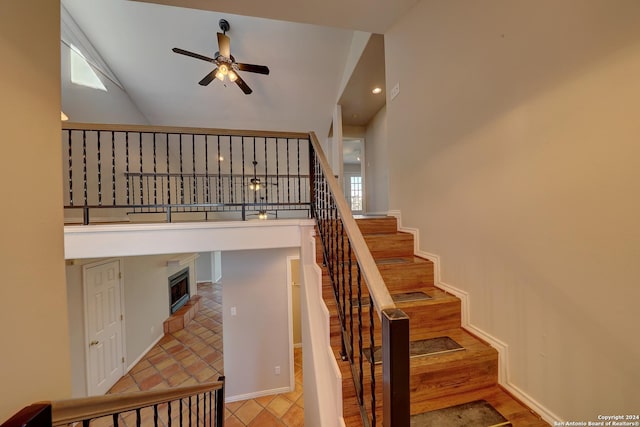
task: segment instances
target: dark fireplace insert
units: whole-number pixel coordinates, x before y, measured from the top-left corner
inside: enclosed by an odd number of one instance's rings
[[[169,277],[170,312],[172,314],[182,307],[185,303],[189,301],[190,296],[189,291],[189,269],[188,267]]]

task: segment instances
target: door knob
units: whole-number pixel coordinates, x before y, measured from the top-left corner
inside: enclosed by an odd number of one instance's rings
[[[97,340],[93,340],[90,342],[90,346],[98,345],[99,343],[99,341]]]

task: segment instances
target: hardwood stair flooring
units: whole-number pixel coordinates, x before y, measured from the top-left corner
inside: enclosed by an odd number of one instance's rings
[[[396,219],[392,217],[356,217],[356,221],[375,260],[381,274],[392,296],[409,292],[424,292],[432,298],[415,301],[399,301],[395,304],[410,317],[410,341],[414,341],[447,336],[462,346],[463,350],[410,358],[410,376],[411,410],[412,415],[483,399],[489,403],[515,426],[549,426],[545,422],[506,392],[497,383],[498,371],[498,355],[495,349],[461,328],[461,304],[458,298],[434,286],[434,264],[430,261],[413,255],[414,243],[412,234],[398,232]],[[336,302],[327,269],[323,266],[323,297],[331,315],[330,326],[330,338],[335,356],[342,373],[343,403],[343,414],[346,426],[362,426],[350,364],[340,358],[342,335]],[[378,425],[382,425],[382,370],[379,364],[374,367],[376,385],[376,411]],[[369,347],[369,305],[363,304],[361,316],[363,330],[362,349]],[[370,390],[370,365],[366,358],[363,362],[365,390]],[[374,341],[377,347],[381,342],[381,328],[377,313],[374,317],[375,330]],[[359,346],[357,342],[357,326],[353,326],[354,338],[354,361],[359,364]],[[317,263],[322,266],[322,247],[317,238]],[[347,296],[343,304],[357,316],[357,303],[351,306]],[[368,292],[363,279],[361,289],[362,297],[368,299]],[[351,263],[354,282],[357,273],[355,263]],[[352,290],[352,297],[357,298],[357,290],[355,284]],[[348,267],[345,261],[344,272],[349,275]],[[365,398],[369,407],[371,395]],[[347,320],[347,329],[352,326]]]

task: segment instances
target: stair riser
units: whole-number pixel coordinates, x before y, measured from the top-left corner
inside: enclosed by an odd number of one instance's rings
[[[397,232],[397,221],[395,217],[382,217],[380,218],[368,218],[356,219],[356,222],[360,230],[363,235],[370,234],[377,234],[384,233],[391,234]]]
[[[363,235],[370,234],[392,234],[397,232],[397,221],[395,217],[379,217],[375,218],[356,218],[356,223],[358,227]],[[335,220],[329,220],[329,222],[325,221],[321,221],[322,227],[330,233],[335,233],[336,230],[340,231],[341,227],[340,222]]]
[[[454,366],[444,367],[434,366],[429,373],[416,373],[413,369],[410,376],[410,398],[411,404],[419,404],[432,399],[492,386],[497,384],[497,359],[481,360],[475,362],[465,361],[458,361]],[[356,414],[358,409],[355,397],[355,388],[352,384],[351,376],[346,377],[346,371],[343,375],[343,399],[353,401],[352,405],[343,407],[345,416]],[[382,408],[382,373],[381,366],[376,366],[376,397],[377,407]],[[369,364],[365,362],[363,382],[366,400],[370,401],[371,380]]]
[[[414,250],[413,236],[406,233],[397,233],[395,234],[365,235],[364,239],[374,259],[409,257],[413,256]],[[343,241],[339,235],[337,239],[328,243],[330,251],[336,254],[338,260],[342,260],[344,251],[344,259],[348,260],[349,256],[348,243],[346,236]],[[322,257],[323,251],[322,244],[317,238],[316,243],[316,261],[322,261]],[[355,254],[352,249],[351,254],[352,261],[356,260]]]
[[[434,284],[434,272],[433,263],[424,263],[404,265],[379,265],[378,268],[382,277],[390,292],[404,292],[416,290],[416,286],[428,286]]]

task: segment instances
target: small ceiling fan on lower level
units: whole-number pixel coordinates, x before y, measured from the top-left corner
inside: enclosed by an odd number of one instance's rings
[[[176,53],[213,63],[217,66],[198,83],[203,86],[207,86],[216,78],[223,82],[227,78],[238,85],[245,94],[249,95],[253,91],[240,76],[238,72],[243,71],[267,75],[269,74],[269,69],[267,66],[242,63],[238,63],[230,52],[230,40],[226,33],[230,28],[230,24],[225,19],[221,19],[219,23],[222,33],[218,32],[217,35],[219,50],[215,55],[215,59],[203,55],[178,48],[173,48],[172,51]]]

